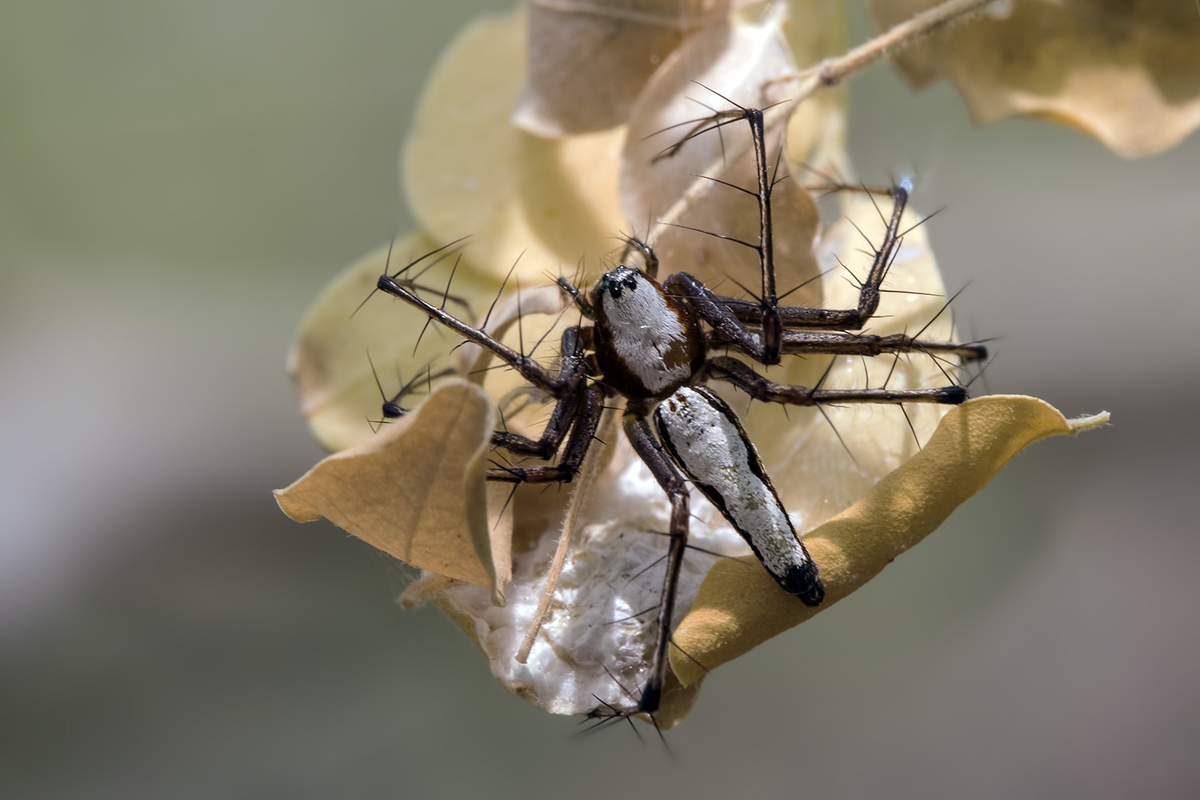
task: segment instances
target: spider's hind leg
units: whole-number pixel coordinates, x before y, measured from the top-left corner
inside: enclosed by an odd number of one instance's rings
[[[689,525],[689,490],[684,476],[671,461],[664,448],[655,437],[647,420],[647,412],[635,408],[626,412],[624,419],[624,430],[635,451],[649,469],[668,497],[671,507],[669,532],[670,540],[661,600],[657,618],[657,633],[649,678],[639,697],[637,712],[653,713],[659,708],[669,666],[668,653],[671,635],[671,625],[680,573],[687,544]]]
[[[730,357],[714,357],[707,362],[706,369],[710,378],[731,383],[757,400],[797,406],[819,406],[823,404],[863,403],[894,404],[913,402],[958,405],[969,399],[966,387],[954,385],[930,389],[900,390],[884,388],[828,389],[776,383],[755,372],[749,365]]]

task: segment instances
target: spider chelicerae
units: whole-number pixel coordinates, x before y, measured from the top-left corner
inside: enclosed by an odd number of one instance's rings
[[[757,400],[796,406],[857,403],[963,403],[967,388],[953,384],[938,388],[903,390],[880,388],[830,389],[775,383],[729,353],[733,351],[767,367],[793,355],[878,355],[920,352],[934,357],[976,362],[987,357],[982,344],[929,341],[905,334],[882,336],[859,333],[877,311],[885,279],[904,237],[899,224],[909,196],[906,186],[891,186],[892,212],[854,308],[835,309],[783,306],[777,291],[772,236],[771,192],[777,182],[768,166],[763,110],[741,107],[706,118],[698,133],[743,120],[749,125],[756,167],[759,241],[741,243],[758,251],[762,290],[754,301],[718,295],[685,271],[658,281],[659,263],[652,247],[630,236],[622,263],[634,252],[640,255],[640,269],[623,263],[604,273],[587,293],[562,276],[556,282],[578,309],[582,322],[563,331],[557,372],[546,366],[445,310],[449,288],[438,306],[422,298],[407,272],[451,244],[378,279],[378,289],[404,300],[461,337],[485,349],[554,401],[553,410],[539,439],[503,430],[493,432],[492,445],[513,455],[554,462],[528,466],[492,466],[487,480],[517,483],[566,483],[577,476],[609,399],[624,399],[623,430],[635,451],[670,500],[669,545],[648,680],[625,710],[604,702],[596,717],[657,712],[667,676],[672,615],[689,529],[689,483],[697,487],[741,535],[782,589],[808,606],[819,606],[825,597],[820,574],[795,531],[753,445],[733,410],[704,384],[715,381],[728,383]],[[404,389],[382,406],[385,418],[402,417]],[[665,154],[676,151],[695,131]]]

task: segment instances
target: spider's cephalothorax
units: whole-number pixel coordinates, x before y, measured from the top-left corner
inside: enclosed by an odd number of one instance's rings
[[[689,528],[689,482],[698,488],[747,542],[781,588],[811,607],[824,601],[818,568],[800,541],[754,447],[731,408],[702,384],[726,381],[758,401],[813,407],[836,403],[962,403],[968,396],[963,386],[902,390],[888,388],[826,389],[776,383],[759,374],[746,360],[709,353],[734,351],[759,364],[770,365],[792,355],[857,355],[865,357],[919,352],[941,360],[977,361],[987,356],[980,344],[929,341],[905,334],[882,336],[859,333],[877,311],[882,287],[904,235],[899,226],[909,192],[899,185],[885,191],[893,200],[892,213],[854,308],[832,309],[781,306],[777,295],[772,240],[771,191],[775,183],[767,168],[762,111],[754,109],[719,112],[712,119],[714,129],[736,117],[750,123],[757,171],[757,199],[761,216],[758,244],[741,242],[758,253],[762,280],[761,295],[752,301],[717,295],[694,277],[681,271],[657,282],[657,259],[649,246],[630,238],[629,246],[643,255],[644,270],[621,265],[603,275],[587,296],[564,277],[557,282],[579,308],[581,324],[564,330],[557,373],[444,310],[446,300],[437,306],[417,295],[418,286],[404,274],[434,252],[378,280],[378,288],[420,309],[432,319],[492,353],[556,403],[548,423],[537,440],[504,430],[493,433],[492,444],[508,453],[555,463],[513,466],[494,464],[487,479],[517,483],[569,482],[574,478],[593,439],[607,398],[624,398],[623,427],[626,437],[670,500],[669,545],[648,679],[632,708],[619,709],[606,702],[598,715],[651,713],[658,709],[666,679],[672,618]],[[385,417],[402,415],[401,392],[384,406]]]
[[[594,311],[594,348],[596,361],[604,383],[630,400],[649,402],[661,400],[692,380],[705,362],[706,346],[699,319],[687,304],[669,296],[658,282],[640,270],[621,265],[601,277],[591,293],[591,300]]]

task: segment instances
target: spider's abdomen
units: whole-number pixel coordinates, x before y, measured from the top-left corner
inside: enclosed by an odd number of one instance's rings
[[[703,385],[683,387],[659,404],[655,412],[655,424],[662,442],[682,470],[748,543],[767,570],[785,591],[796,596],[809,607],[822,603],[824,592],[816,565],[799,539],[754,447],[731,408]]]
[[[595,355],[604,383],[631,400],[654,401],[666,397],[688,382],[702,366],[705,358],[705,343],[699,323],[691,309],[682,301],[668,296],[660,284],[640,271],[622,266],[603,275],[592,293],[592,304],[595,311]]]

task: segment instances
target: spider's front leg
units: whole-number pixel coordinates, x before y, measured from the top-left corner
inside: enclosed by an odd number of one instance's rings
[[[575,382],[561,380],[532,358],[509,347],[483,331],[460,320],[440,307],[428,302],[403,285],[398,279],[403,270],[395,275],[383,274],[378,280],[378,289],[401,299],[419,309],[429,317],[468,340],[491,352],[515,370],[533,385],[556,397],[561,397],[576,389]]]
[[[595,433],[603,406],[604,392],[599,386],[587,387],[587,377],[592,368],[586,353],[591,341],[591,329],[575,326],[565,329],[561,342],[562,363],[558,375],[553,375],[543,366],[528,356],[509,347],[482,330],[468,324],[419,297],[398,279],[403,270],[393,275],[384,273],[378,280],[378,288],[415,306],[431,318],[492,353],[538,388],[556,398],[555,407],[540,437],[535,439],[505,430],[493,432],[492,439],[494,445],[515,454],[549,460],[559,449],[565,437],[568,443],[558,466],[510,467],[498,466],[488,471],[488,480],[515,482],[569,482],[574,477]],[[405,385],[393,399],[384,403],[384,417],[395,418],[408,412],[398,404],[410,387]],[[566,282],[573,294],[579,294],[572,285]]]
[[[901,219],[908,200],[908,191],[902,186],[893,186],[890,191],[895,203],[883,242],[876,250],[872,268],[861,288],[858,307],[854,309],[834,310],[799,307],[781,307],[778,301],[773,246],[773,227],[771,197],[777,178],[768,171],[763,111],[758,109],[741,109],[741,115],[750,126],[757,178],[757,199],[760,215],[760,234],[756,249],[759,256],[762,284],[761,295],[753,302],[731,298],[718,298],[722,305],[741,321],[753,323],[760,328],[757,360],[769,365],[779,363],[784,330],[789,327],[845,329],[861,329],[877,311],[882,285],[899,244]]]

